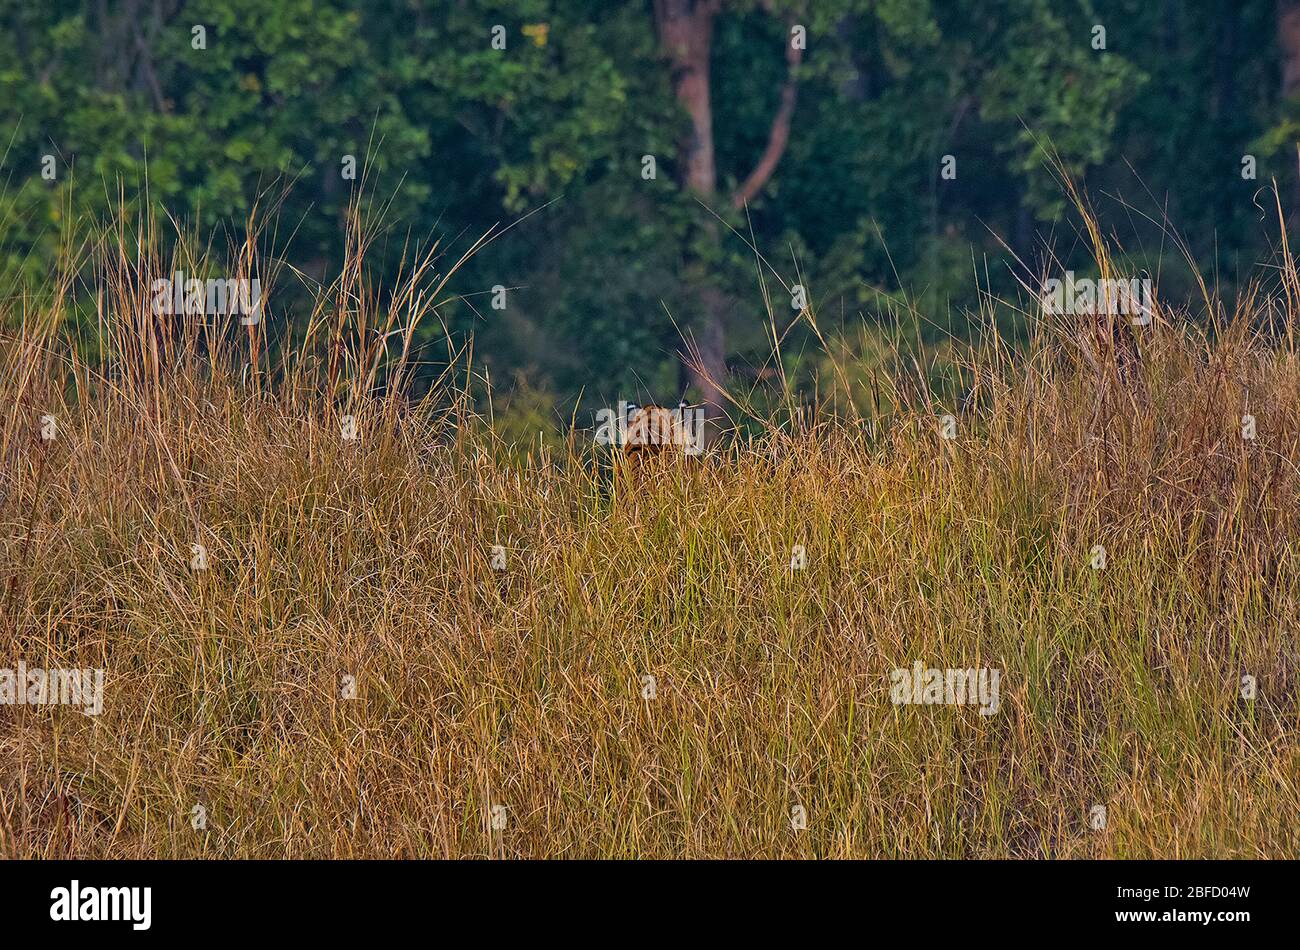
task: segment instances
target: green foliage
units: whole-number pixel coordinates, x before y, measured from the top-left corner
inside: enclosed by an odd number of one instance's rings
[[[681,329],[693,325],[691,285],[713,282],[732,300],[728,352],[738,363],[762,362],[767,340],[751,241],[789,285],[802,280],[837,326],[884,320],[878,294],[903,292],[930,309],[920,335],[960,332],[974,303],[970,263],[977,258],[993,291],[1015,295],[1011,251],[1032,268],[1046,238],[1064,264],[1087,252],[1071,239],[1055,165],[1117,201],[1099,209],[1106,226],[1133,229],[1135,243],[1161,247],[1160,215],[1189,233],[1199,269],[1233,275],[1263,249],[1257,190],[1275,177],[1290,188],[1298,127],[1293,107],[1278,108],[1273,4],[1264,0],[973,0],[960,4],[891,0],[726,2],[714,28],[711,87],[719,188],[717,207],[704,208],[678,185],[687,118],[677,102],[649,3],[582,0],[468,1],[430,5],[414,0],[210,0],[182,3],[36,5],[0,0],[0,128],[5,134],[0,201],[0,269],[6,279],[39,288],[85,224],[149,202],[183,224],[240,242],[245,215],[287,187],[268,249],[319,281],[340,264],[346,208],[365,184],[362,209],[391,230],[368,257],[383,285],[407,245],[443,240],[452,259],[488,227],[523,220],[469,263],[454,287],[468,299],[442,308],[452,333],[477,337],[476,353],[505,381],[522,372],[544,390],[599,406],[625,395],[676,398]],[[793,23],[809,35],[789,142],[775,173],[742,215],[726,199],[762,155],[787,73],[784,48]],[[506,312],[481,307],[484,291],[497,283],[512,288]],[[1250,150],[1260,162],[1258,181],[1242,180],[1239,161]],[[711,238],[714,212],[739,233]],[[340,174],[345,155],[357,157],[358,181]],[[957,178],[938,175],[945,154],[955,156]],[[40,177],[46,154],[56,157],[56,181]],[[644,155],[656,157],[656,178],[641,177]],[[810,344],[797,329],[786,341],[795,352]],[[206,28],[206,48],[194,49],[194,25]],[[1093,48],[1098,25],[1106,27],[1106,49]],[[492,46],[496,26],[505,28],[505,50]]]

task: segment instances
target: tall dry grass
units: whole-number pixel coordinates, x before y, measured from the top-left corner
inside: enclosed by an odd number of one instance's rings
[[[153,236],[123,229],[86,250],[98,280],[98,362],[81,360],[65,332],[70,276],[46,300],[9,302],[0,354],[0,596],[4,597],[1,666],[102,667],[108,674],[102,715],[65,707],[0,706],[0,853],[12,857],[1275,857],[1300,855],[1297,663],[1300,622],[1300,365],[1290,344],[1251,329],[1270,303],[1296,315],[1289,257],[1276,291],[1259,288],[1203,331],[1167,309],[1133,335],[1139,363],[1124,363],[1115,326],[1045,325],[1025,353],[988,341],[971,357],[965,406],[944,408],[897,380],[886,422],[775,424],[758,440],[721,442],[702,460],[661,459],[633,470],[612,467],[577,434],[567,455],[504,452],[447,376],[419,403],[401,398],[411,350],[395,346],[436,310],[448,262],[428,253],[391,295],[366,284],[360,240],[299,334],[272,344],[225,318],[154,317],[146,288],[159,273],[203,271],[184,242],[163,262]],[[928,666],[1000,669],[1000,710],[891,704],[890,671],[918,660]],[[938,413],[957,415],[956,439],[942,439]],[[40,439],[41,415],[57,417],[57,439]],[[341,438],[342,415],[356,416],[358,441]],[[191,569],[193,543],[206,546],[208,569]],[[1089,827],[1092,806],[1107,807],[1106,828]],[[506,571],[492,569],[492,545],[506,548]],[[793,545],[807,550],[807,568],[791,570]],[[1241,437],[1245,413],[1257,417],[1257,438]],[[1242,698],[1242,675],[1256,677],[1256,698]],[[807,830],[791,827],[794,806],[806,809]],[[1104,570],[1090,566],[1095,545],[1107,551]]]

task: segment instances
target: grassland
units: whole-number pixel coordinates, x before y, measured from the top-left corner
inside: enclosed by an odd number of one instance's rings
[[[1139,362],[1126,366],[1109,330],[1083,357],[1076,330],[1046,323],[1023,353],[986,341],[971,351],[963,405],[942,407],[895,384],[888,415],[774,417],[758,439],[721,441],[701,459],[668,458],[623,470],[579,432],[563,452],[501,446],[448,378],[417,403],[400,397],[401,362],[364,341],[410,324],[429,302],[333,287],[293,346],[267,347],[258,327],[214,329],[213,318],[163,320],[148,313],[148,274],[202,263],[144,259],[110,273],[98,309],[98,361],[85,361],[69,339],[59,300],[9,302],[0,354],[0,665],[105,668],[104,711],[94,718],[70,707],[0,706],[0,854],[9,857],[1295,857],[1300,854],[1300,644],[1300,359],[1285,335],[1256,332],[1269,301],[1261,290],[1204,331],[1164,308],[1135,335]],[[999,711],[891,703],[890,672],[918,660],[930,667],[990,667],[1001,671]],[[1294,268],[1270,301],[1293,315]],[[41,416],[57,419],[57,437],[41,438]],[[943,438],[941,413],[955,415],[955,439]],[[357,440],[342,438],[343,415],[356,418]],[[793,546],[805,547],[806,567],[791,569]],[[505,548],[505,570],[493,569],[492,546]]]

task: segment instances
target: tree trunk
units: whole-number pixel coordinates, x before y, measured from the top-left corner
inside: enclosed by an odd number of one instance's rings
[[[660,43],[672,66],[672,81],[676,97],[690,117],[692,127],[681,147],[683,184],[710,209],[718,208],[717,182],[710,95],[710,52],[714,25],[722,0],[654,0],[654,10]],[[696,261],[694,270],[689,265],[687,284],[693,289],[699,310],[693,322],[685,363],[686,374],[704,398],[706,418],[716,419],[725,410],[725,318],[729,308],[727,298],[705,266]],[[767,145],[753,169],[726,202],[734,209],[742,209],[770,180],[788,144],[797,97],[798,74],[805,46],[787,35],[785,55],[789,71],[769,133]],[[710,244],[717,247],[721,238],[717,220],[709,215],[702,226]]]
[[[1300,94],[1300,0],[1279,0],[1277,11],[1277,27],[1278,39],[1282,54],[1282,99],[1290,99]],[[1289,223],[1295,223],[1300,217],[1300,179],[1292,186],[1288,212]],[[1298,158],[1293,153],[1289,158],[1294,161]]]
[[[1288,98],[1300,92],[1300,0],[1279,0],[1278,9],[1278,36],[1283,55],[1282,95]]]
[[[690,118],[691,128],[681,144],[682,183],[710,208],[716,204],[716,175],[710,90],[710,55],[714,22],[720,6],[718,0],[655,0],[654,10],[661,46],[671,65],[674,93]],[[683,363],[688,378],[704,399],[706,418],[720,416],[724,401],[721,388],[725,378],[725,315],[728,305],[724,294],[702,269],[690,280],[699,311],[689,325],[692,329]],[[710,220],[703,226],[713,242],[719,239],[716,221]]]

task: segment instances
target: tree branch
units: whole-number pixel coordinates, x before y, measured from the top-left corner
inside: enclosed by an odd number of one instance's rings
[[[786,58],[789,69],[788,78],[782,90],[780,105],[773,119],[767,146],[755,167],[732,196],[731,203],[734,208],[740,209],[759,192],[772,176],[787,146],[791,124],[797,100],[798,83],[797,74],[803,55],[803,49],[795,47],[787,32]]]

